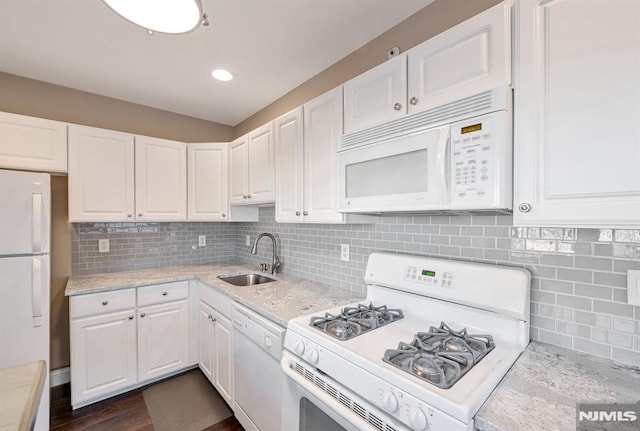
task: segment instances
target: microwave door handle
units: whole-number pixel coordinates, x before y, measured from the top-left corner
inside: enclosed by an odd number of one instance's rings
[[[439,189],[440,199],[442,203],[450,204],[450,159],[449,155],[450,137],[450,130],[448,126],[441,129],[441,136],[438,142],[437,158],[438,164],[438,176],[437,174]]]

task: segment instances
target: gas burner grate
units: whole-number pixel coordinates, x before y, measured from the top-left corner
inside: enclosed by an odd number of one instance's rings
[[[400,341],[397,349],[389,349],[384,352],[383,361],[421,379],[444,389],[450,388],[466,373],[495,347],[492,336],[486,335],[468,335],[466,328],[456,332],[442,321],[439,327],[431,327],[428,332],[420,332],[415,335],[413,341],[409,344]]]
[[[384,305],[375,307],[371,302],[369,305],[359,304],[354,307],[346,307],[341,310],[340,314],[336,315],[327,313],[322,317],[311,317],[309,325],[339,340],[344,341],[355,337],[361,334],[372,330],[401,319],[404,317],[401,309],[391,309]]]

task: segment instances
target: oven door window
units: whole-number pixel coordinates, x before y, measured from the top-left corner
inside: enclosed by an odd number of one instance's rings
[[[299,419],[300,417],[299,431],[348,431],[340,425],[305,397],[300,399]]]

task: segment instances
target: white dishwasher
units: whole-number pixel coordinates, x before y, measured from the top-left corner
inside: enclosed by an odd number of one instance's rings
[[[285,329],[239,304],[233,302],[232,307],[234,366],[234,414],[246,431],[281,431],[281,410],[282,388],[284,376],[280,365]]]

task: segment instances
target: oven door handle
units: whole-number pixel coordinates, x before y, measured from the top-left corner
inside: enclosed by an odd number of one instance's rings
[[[324,391],[320,389],[313,383],[290,368],[291,361],[299,361],[286,351],[283,351],[281,362],[281,367],[285,375],[337,413],[343,418],[362,431],[379,431],[381,429],[372,425],[352,410]],[[353,395],[349,394],[336,383],[332,381],[330,383],[335,387],[339,388],[340,392],[343,392],[359,404],[365,406],[377,416],[382,417],[389,418],[388,414],[382,412],[376,408],[372,408],[368,402],[356,399]],[[397,431],[411,431],[410,429],[403,426],[398,422],[394,420],[390,425]],[[328,382],[329,378],[322,379]]]

